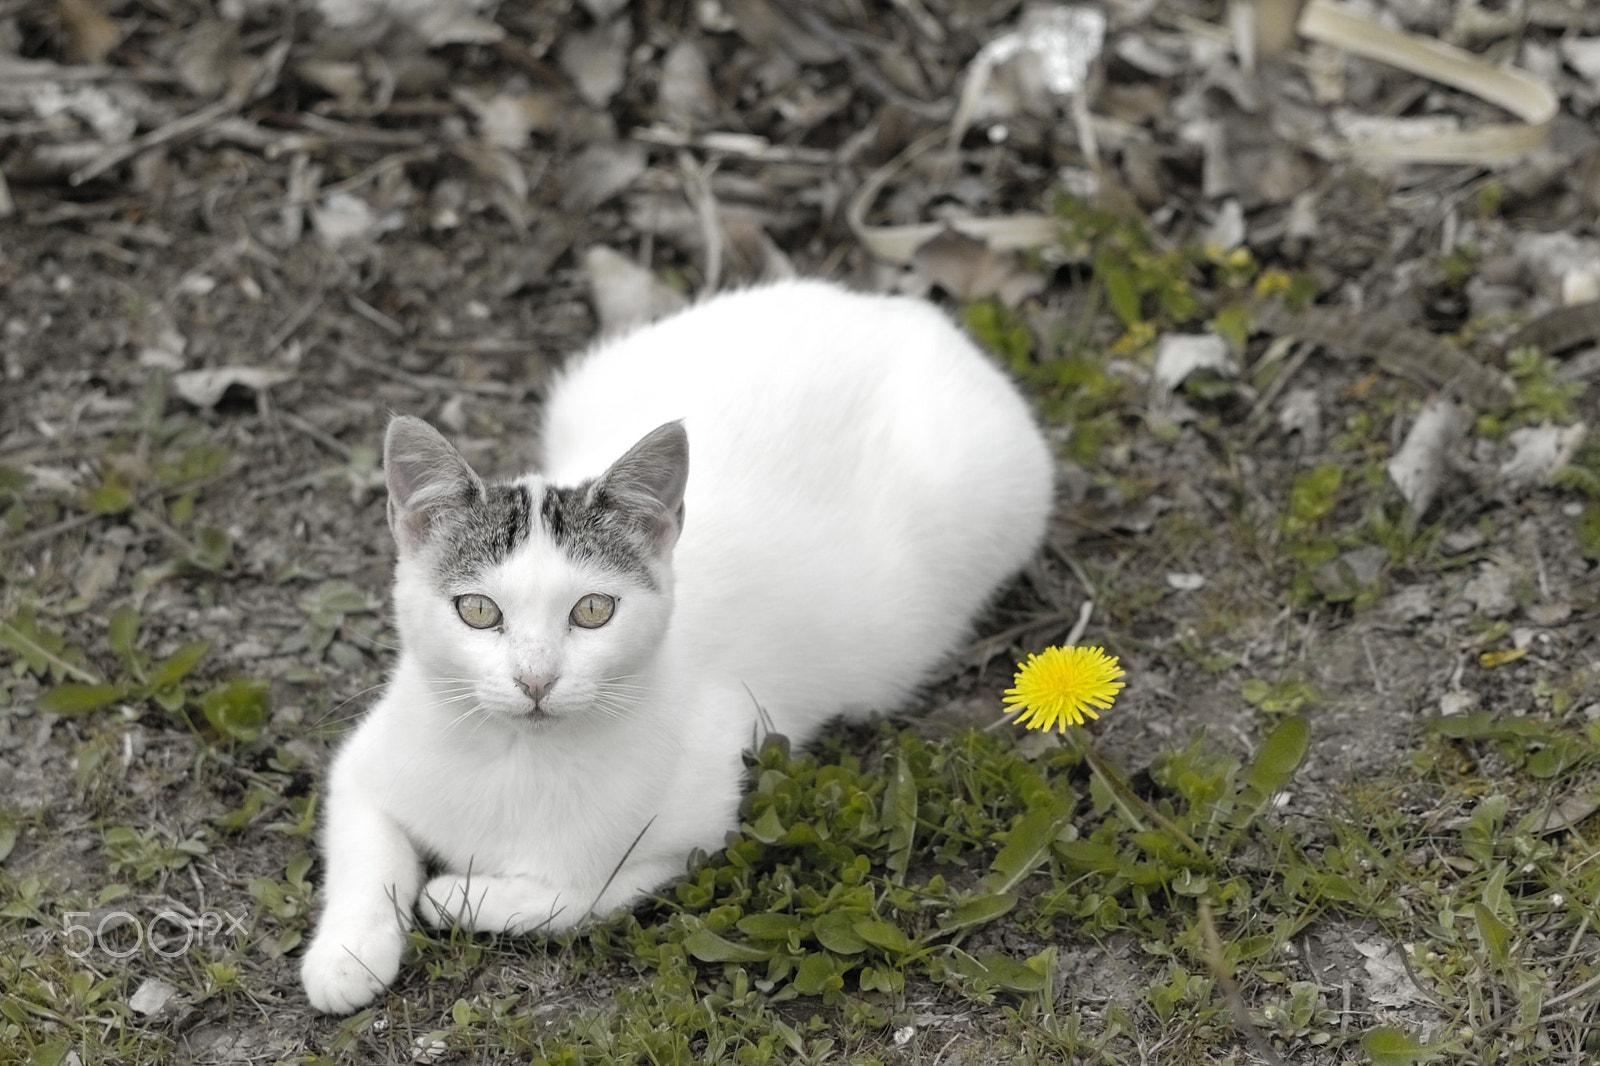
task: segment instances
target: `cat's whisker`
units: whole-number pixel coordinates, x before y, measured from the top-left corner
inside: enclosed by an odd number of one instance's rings
[[[444,734],[449,735],[459,728],[462,723],[476,715],[482,710],[481,705],[475,704],[459,715],[444,727]],[[483,714],[480,718],[480,727],[482,719],[488,718]]]
[[[334,715],[355,701],[366,695],[386,688],[389,682],[385,681],[362,689],[330,707],[309,726],[313,729],[326,723]],[[349,720],[358,716],[359,712],[332,720],[339,722]]]

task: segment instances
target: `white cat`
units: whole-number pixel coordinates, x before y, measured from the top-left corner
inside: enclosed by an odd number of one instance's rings
[[[547,402],[540,472],[489,485],[424,421],[395,417],[385,439],[390,524],[399,549],[393,600],[403,650],[387,691],[336,757],[325,790],[323,912],[301,972],[312,1005],[339,1014],[365,1006],[395,978],[414,910],[429,925],[512,932],[559,931],[628,906],[682,874],[693,849],[716,850],[737,822],[745,750],[768,728],[804,745],[833,716],[863,717],[894,709],[963,639],[974,615],[1039,546],[1052,500],[1052,459],[1026,404],[1010,383],[938,310],[908,299],[855,294],[830,284],[802,280],[725,294],[592,350],[555,383]]]

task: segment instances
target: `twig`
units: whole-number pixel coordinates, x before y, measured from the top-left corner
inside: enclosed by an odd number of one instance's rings
[[[1068,645],[1076,645],[1086,630],[1094,610],[1095,603],[1092,599],[1086,599],[1080,607],[1077,619],[1063,642]]]
[[[1272,1047],[1250,1017],[1238,985],[1227,968],[1220,941],[1214,925],[1211,905],[1202,899],[1197,907],[1206,949],[1207,960],[1218,982],[1223,989],[1236,1025],[1260,1055],[1274,1066],[1286,1066],[1285,1062]]]
[[[1395,942],[1391,949],[1397,953],[1403,968],[1414,987],[1426,998],[1440,1009],[1448,1012],[1450,1008],[1430,989],[1423,984],[1413,968],[1411,964],[1409,956],[1402,943]]]
[[[348,306],[362,317],[397,339],[402,339],[406,332],[405,327],[354,294],[346,294]]]
[[[716,165],[714,159],[702,166],[698,165],[687,150],[679,150],[677,157],[686,195],[696,210],[705,248],[705,274],[702,293],[708,295],[717,291],[720,279],[723,251],[723,234],[718,215],[717,204],[709,178]]]
[[[939,680],[948,680],[962,674],[973,665],[971,660],[977,659],[976,666],[981,670],[991,660],[1015,640],[1036,631],[1047,630],[1066,623],[1073,618],[1073,611],[1060,611],[1035,618],[974,642],[958,657],[957,664]]]
[[[77,186],[89,181],[122,162],[160,145],[191,136],[218,122],[238,109],[243,104],[243,94],[231,93],[223,98],[120,145],[115,146],[103,153],[93,162],[72,173],[68,179],[70,185]]]
[[[338,358],[364,369],[408,386],[421,393],[432,393],[457,391],[500,397],[523,398],[536,392],[531,386],[516,387],[497,382],[480,382],[410,373],[359,354],[341,346],[338,352]]]
[[[652,126],[632,130],[628,136],[645,144],[671,148],[686,148],[701,152],[747,159],[755,162],[813,166],[832,166],[837,159],[834,152],[800,146],[774,145],[758,135],[730,132],[711,132],[695,134],[660,126]]]
[[[322,302],[322,295],[320,291],[316,296],[307,300],[291,313],[269,339],[263,350],[263,354],[269,357],[288,341],[292,335],[300,329],[320,307]]]
[[[351,455],[350,447],[304,418],[287,410],[276,409],[276,416],[284,421],[290,426],[307,436],[331,452],[348,461]]]
[[[1185,832],[1152,805],[1132,791],[1116,770],[1100,756],[1091,743],[1086,740],[1083,745],[1083,754],[1091,769],[1114,793],[1121,803],[1129,804],[1169,833],[1208,867],[1215,866],[1206,851]],[[1124,809],[1137,820],[1135,811]]]
[[[1254,423],[1265,414],[1317,346],[1311,342],[1301,342],[1284,364],[1280,371],[1261,393],[1254,404],[1247,418],[1248,422]]]

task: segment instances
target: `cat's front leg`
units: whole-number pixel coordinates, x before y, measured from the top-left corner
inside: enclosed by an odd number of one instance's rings
[[[353,788],[335,789],[330,796],[324,844],[326,871],[322,884],[323,910],[301,968],[302,981],[312,1006],[325,1013],[348,1014],[368,1004],[396,978],[423,872],[422,861],[404,830],[367,795]]]
[[[684,874],[683,862],[655,862],[622,871],[603,891],[562,889],[539,877],[446,874],[430,879],[417,904],[422,921],[436,929],[454,925],[475,932],[509,933],[513,935],[555,933],[577,928],[591,918],[602,918],[640,900],[654,889]]]

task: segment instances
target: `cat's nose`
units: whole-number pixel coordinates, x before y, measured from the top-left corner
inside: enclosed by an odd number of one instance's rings
[[[515,678],[518,686],[537,705],[546,697],[553,688],[557,680],[555,676],[537,675],[520,675]]]

